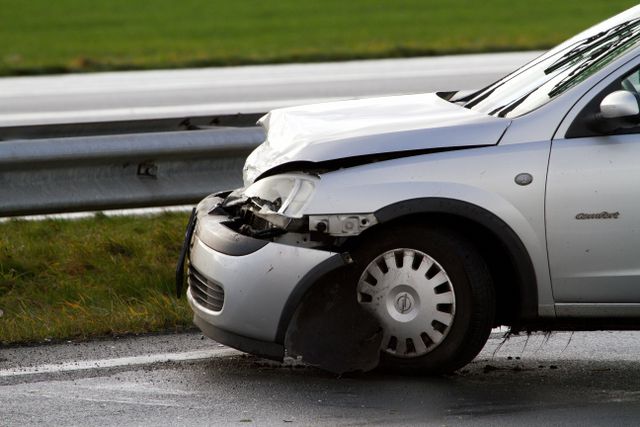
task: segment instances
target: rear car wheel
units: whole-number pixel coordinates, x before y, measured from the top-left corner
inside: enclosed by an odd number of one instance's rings
[[[353,252],[357,284],[357,302],[378,321],[382,330],[381,367],[401,372],[430,374],[449,373],[469,363],[480,351],[486,342],[492,327],[495,313],[495,300],[493,284],[486,264],[473,245],[461,235],[453,231],[410,226],[390,228],[366,237]]]

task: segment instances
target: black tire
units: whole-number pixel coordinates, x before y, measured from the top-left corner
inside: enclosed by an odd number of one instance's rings
[[[357,284],[360,276],[369,264],[381,254],[399,248],[415,249],[429,255],[446,271],[455,293],[456,309],[452,325],[444,339],[433,349],[425,354],[410,358],[395,356],[385,351],[381,351],[380,368],[406,374],[426,374],[430,375],[451,373],[472,361],[482,349],[486,342],[493,326],[495,311],[495,293],[488,267],[472,243],[462,235],[452,230],[422,227],[417,225],[387,227],[365,236],[351,253],[354,260],[352,280]]]

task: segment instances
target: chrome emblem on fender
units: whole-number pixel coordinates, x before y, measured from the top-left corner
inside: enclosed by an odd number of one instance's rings
[[[611,212],[604,211],[599,213],[578,213],[575,217],[576,220],[582,220],[603,219],[619,219],[621,213],[617,212]]]

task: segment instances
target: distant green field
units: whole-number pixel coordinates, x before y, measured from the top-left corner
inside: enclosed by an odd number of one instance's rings
[[[154,68],[351,59],[548,48],[584,28],[635,4],[629,0],[394,0],[279,0],[275,1],[249,0],[232,1],[207,0],[0,0],[0,75]]]

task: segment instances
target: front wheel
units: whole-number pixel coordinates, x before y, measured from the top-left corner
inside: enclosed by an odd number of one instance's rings
[[[382,329],[381,366],[395,371],[430,374],[449,373],[469,363],[480,351],[488,339],[493,324],[495,309],[494,287],[486,264],[473,245],[461,235],[453,231],[410,226],[389,228],[366,238],[353,253],[359,277],[357,281],[357,300],[361,307],[377,319]]]

